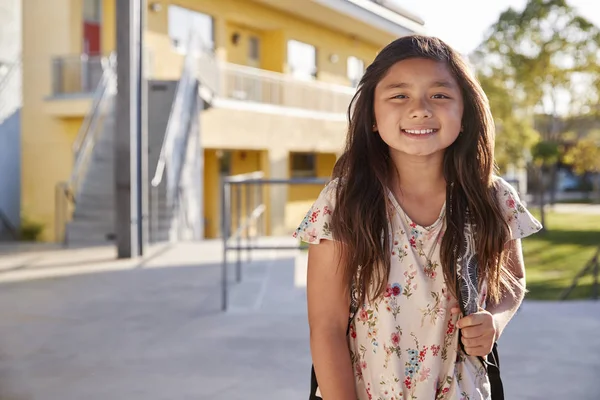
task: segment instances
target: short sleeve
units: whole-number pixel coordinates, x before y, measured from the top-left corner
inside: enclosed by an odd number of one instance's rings
[[[510,239],[516,239],[524,238],[539,231],[542,227],[541,223],[527,210],[521,201],[515,188],[502,178],[496,178],[496,193],[500,208],[505,217],[507,223],[510,229]]]
[[[337,184],[337,179],[327,184],[309,210],[293,235],[294,238],[299,238],[304,242],[312,244],[317,244],[323,239],[332,240],[332,236],[330,224],[331,218],[335,203],[335,199]]]

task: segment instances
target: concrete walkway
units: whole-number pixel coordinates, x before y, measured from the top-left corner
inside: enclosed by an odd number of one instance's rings
[[[242,400],[266,399],[305,400],[307,396],[310,363],[304,289],[294,284],[302,280],[294,267],[295,251],[265,251],[244,267],[244,282],[231,285],[230,309],[226,314],[220,311],[220,246],[217,242],[154,247],[146,260],[114,261],[114,250],[110,248],[58,250],[8,254],[0,257],[0,400],[185,400]],[[513,321],[500,343],[503,374],[508,400],[552,400],[556,399],[599,400],[597,382],[600,375],[600,303],[584,302],[550,303],[527,302]]]

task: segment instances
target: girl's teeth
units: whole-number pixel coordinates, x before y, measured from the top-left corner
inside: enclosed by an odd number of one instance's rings
[[[435,131],[432,129],[427,129],[423,130],[405,130],[405,132],[412,134],[427,134],[432,133]]]

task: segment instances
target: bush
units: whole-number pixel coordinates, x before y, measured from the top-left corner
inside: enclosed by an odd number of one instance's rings
[[[22,218],[21,225],[19,229],[19,240],[24,241],[38,241],[44,229],[43,224],[30,220],[26,218]]]

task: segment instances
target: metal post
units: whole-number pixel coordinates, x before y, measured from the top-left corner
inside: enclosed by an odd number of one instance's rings
[[[149,242],[149,197],[148,156],[149,152],[148,135],[148,77],[146,76],[147,70],[145,63],[146,58],[144,55],[145,50],[144,39],[144,32],[146,24],[146,19],[147,11],[146,0],[137,0],[139,3],[138,43],[136,47],[137,57],[138,62],[137,67],[138,102],[137,113],[137,134],[138,138],[137,143],[137,199],[138,241],[139,251],[138,255],[144,255],[146,249]]]
[[[115,225],[116,229],[117,253],[119,258],[129,258],[138,256],[142,254],[141,237],[141,183],[141,133],[140,129],[141,111],[141,73],[141,33],[143,28],[141,24],[141,4],[143,0],[117,0],[116,4],[117,24],[117,77],[118,89],[116,97],[116,124],[115,141],[116,163],[115,168],[116,200],[116,216]]]
[[[230,204],[229,185],[226,181],[221,182],[222,198],[221,220],[222,226],[223,250],[222,277],[221,276],[222,295],[222,310],[226,312],[228,304],[228,275],[227,271],[228,267],[227,259],[229,231],[229,220],[228,220]]]
[[[81,54],[79,68],[80,66],[80,86],[81,86],[79,91],[82,93],[87,93],[91,90],[90,86],[89,77],[89,55],[85,54]]]
[[[236,205],[237,213],[236,220],[237,220],[235,232],[237,235],[237,247],[236,254],[237,252],[236,273],[236,281],[241,283],[241,249],[242,245],[241,240],[241,226],[243,222],[241,216],[241,201],[242,203],[241,194],[241,188],[240,183],[236,183]]]
[[[248,215],[248,219],[251,216],[254,208],[252,202],[251,190],[254,187],[245,184],[245,188],[244,192],[246,197],[246,214]],[[250,262],[251,260],[251,252],[250,247],[252,246],[251,235],[251,231],[252,229],[250,221],[254,221],[249,219],[247,224],[246,227],[246,243],[248,244],[247,255],[247,261]]]
[[[593,280],[592,295],[592,299],[594,300],[598,300],[599,296],[599,283],[600,263],[598,257],[598,255],[596,255],[594,269],[593,273],[594,275]]]

